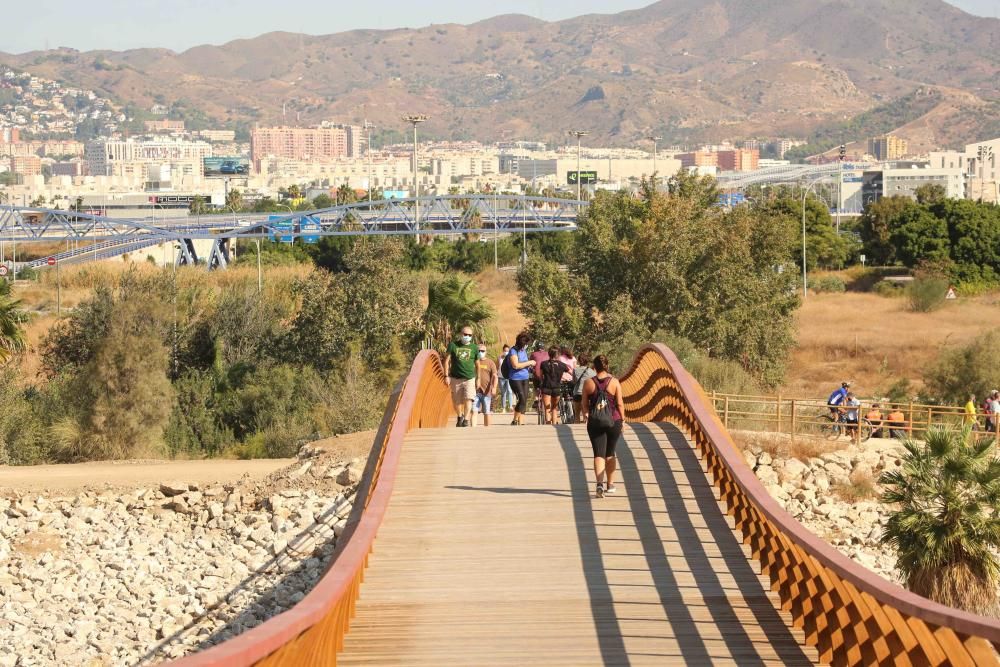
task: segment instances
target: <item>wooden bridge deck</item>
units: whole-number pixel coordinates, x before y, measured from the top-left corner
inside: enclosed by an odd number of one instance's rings
[[[622,466],[617,495],[595,500],[590,448],[584,427],[498,426],[470,429],[417,430],[408,434],[388,514],[377,539],[344,652],[337,658],[340,665],[527,665],[814,664],[817,655],[782,611],[732,530],[730,519],[722,512],[695,451],[676,428],[658,423],[628,426],[618,457]]]

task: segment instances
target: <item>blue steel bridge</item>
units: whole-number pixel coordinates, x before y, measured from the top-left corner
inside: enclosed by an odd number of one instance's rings
[[[290,241],[300,237],[310,242],[326,236],[363,236],[477,234],[572,231],[577,228],[577,218],[587,202],[554,198],[506,195],[470,194],[368,201],[317,210],[281,214],[235,213],[133,218],[115,218],[67,210],[0,206],[0,243],[65,243],[72,249],[53,255],[59,262],[72,263],[106,259],[168,243],[177,247],[176,264],[194,264],[204,260],[212,268],[225,268],[230,261],[234,242],[240,239],[262,239]],[[207,257],[199,257],[194,241],[211,241]],[[46,259],[23,263],[23,266],[44,267]]]

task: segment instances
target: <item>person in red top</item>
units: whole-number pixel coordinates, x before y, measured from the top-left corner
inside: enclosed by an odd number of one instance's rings
[[[535,405],[540,413],[543,408],[541,394],[539,390],[542,377],[541,372],[541,364],[549,359],[549,354],[544,348],[544,344],[540,341],[535,341],[534,350],[529,356],[529,360],[535,362],[532,372],[531,383],[535,393]]]

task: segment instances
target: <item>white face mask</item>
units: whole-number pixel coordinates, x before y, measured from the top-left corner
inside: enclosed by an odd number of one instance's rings
[[[486,357],[486,351],[479,351],[478,354],[479,358],[482,359]]]
[[[463,334],[461,338],[462,342],[467,344],[467,343],[471,342],[472,338],[472,336]]]

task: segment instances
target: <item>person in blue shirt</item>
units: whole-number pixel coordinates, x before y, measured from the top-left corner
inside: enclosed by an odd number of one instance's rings
[[[536,362],[530,359],[527,349],[532,337],[526,333],[522,333],[517,336],[515,344],[508,352],[510,371],[508,375],[510,382],[510,386],[516,397],[512,425],[522,425],[527,403],[529,379]]]
[[[847,399],[851,382],[845,381],[841,383],[840,388],[834,391],[830,396],[827,403],[832,417],[837,420],[838,416]]]

